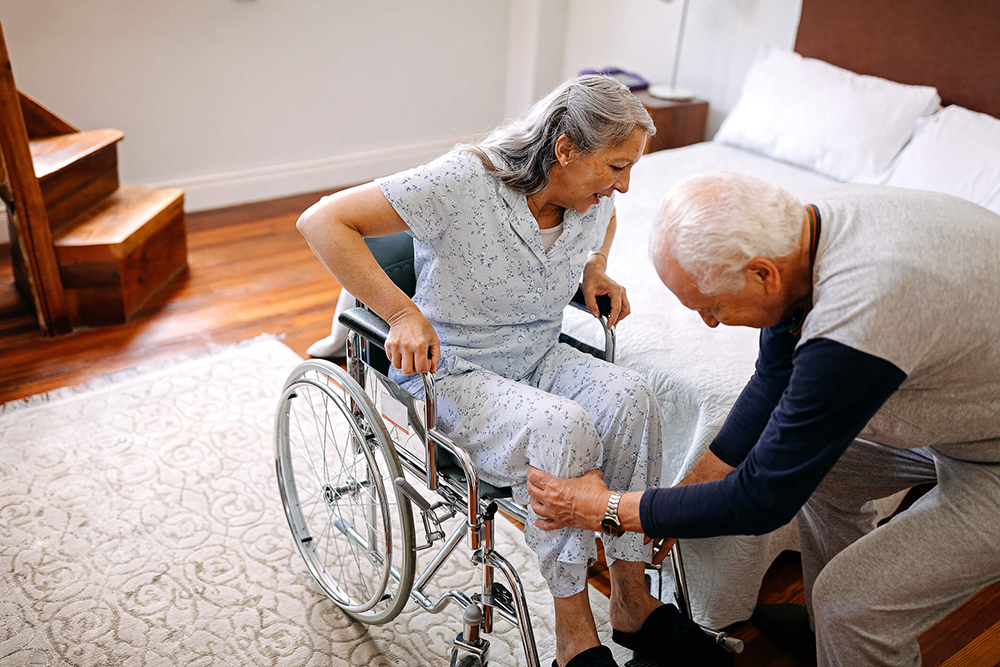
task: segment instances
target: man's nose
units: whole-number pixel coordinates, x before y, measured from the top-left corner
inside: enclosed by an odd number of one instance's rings
[[[712,328],[716,328],[720,323],[715,317],[710,314],[706,313],[699,313],[706,325]]]

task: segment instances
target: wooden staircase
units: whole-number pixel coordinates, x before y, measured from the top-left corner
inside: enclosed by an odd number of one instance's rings
[[[186,268],[186,245],[182,191],[119,184],[117,146],[124,134],[115,128],[81,132],[15,88],[3,38],[0,31],[0,155],[3,159],[1,193],[7,205],[15,283],[24,298],[34,304],[42,332],[51,335],[66,333],[74,327],[127,322],[153,296]]]

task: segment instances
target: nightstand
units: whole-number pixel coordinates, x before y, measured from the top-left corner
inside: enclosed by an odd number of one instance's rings
[[[644,90],[634,91],[635,96],[644,104],[657,129],[657,133],[646,147],[645,154],[665,149],[681,147],[700,142],[704,139],[709,105],[707,101],[695,98],[688,100],[676,101],[659,99],[650,95]]]

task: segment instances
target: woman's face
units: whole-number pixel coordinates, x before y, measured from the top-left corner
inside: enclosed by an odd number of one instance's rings
[[[549,200],[567,209],[583,213],[600,202],[601,198],[610,196],[616,191],[624,193],[628,190],[631,169],[642,156],[648,137],[640,127],[636,127],[626,139],[616,146],[597,150],[587,155],[579,155],[572,143],[561,136],[556,145],[557,161],[550,173]]]

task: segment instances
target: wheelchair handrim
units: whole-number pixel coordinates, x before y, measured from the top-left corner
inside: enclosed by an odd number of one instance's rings
[[[382,527],[386,548],[386,562],[381,568],[381,575],[376,589],[366,601],[359,603],[336,584],[331,585],[332,577],[325,576],[326,564],[320,562],[302,508],[294,478],[294,470],[290,459],[279,460],[285,453],[280,451],[280,439],[283,435],[287,440],[292,398],[296,392],[309,388],[317,390],[343,410],[342,399],[322,384],[313,380],[299,379],[287,386],[281,398],[276,435],[276,465],[280,490],[287,520],[295,538],[296,545],[311,574],[327,595],[346,611],[357,614],[369,611],[379,603],[389,583],[392,559],[392,529],[388,504],[378,465],[369,446],[360,446],[372,474],[372,484],[377,486],[377,496],[382,516]],[[350,420],[352,436],[362,442],[366,441],[365,434],[361,432],[356,423]],[[335,526],[333,518],[329,515],[327,527]]]

